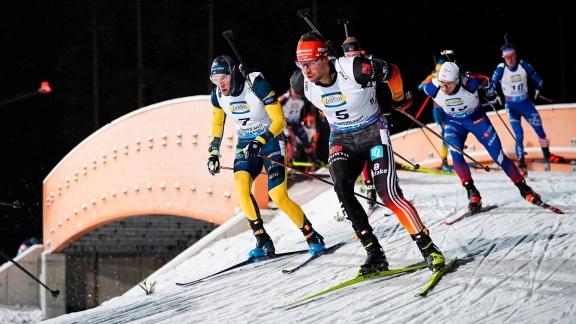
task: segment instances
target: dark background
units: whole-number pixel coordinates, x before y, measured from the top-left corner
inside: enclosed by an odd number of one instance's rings
[[[358,37],[366,50],[385,60],[397,63],[402,72],[405,88],[414,90],[415,102],[411,110],[414,114],[426,98],[416,87],[434,69],[434,59],[440,59],[439,51],[453,49],[461,69],[490,75],[501,60],[500,46],[504,43],[504,34],[509,33],[508,39],[518,44],[518,55],[532,64],[544,80],[543,95],[560,103],[576,103],[575,81],[576,61],[574,14],[563,0],[540,2],[535,6],[516,2],[504,5],[497,2],[407,1],[392,3],[388,1],[239,1],[229,2],[193,1],[122,1],[55,0],[51,1],[11,1],[0,9],[0,100],[35,92],[43,81],[49,81],[54,92],[0,105],[0,201],[8,202],[21,201],[22,209],[0,206],[0,250],[14,257],[22,240],[31,236],[42,237],[42,183],[51,170],[76,146],[100,127],[138,108],[174,98],[208,94],[213,86],[207,81],[212,58],[222,54],[235,55],[221,32],[234,30],[235,44],[250,70],[262,72],[279,94],[288,89],[290,73],[294,70],[295,49],[299,36],[312,28],[296,14],[299,9],[310,8],[311,21],[339,52],[345,36],[344,27],[338,19],[349,19],[348,34]],[[391,115],[392,134],[415,125],[400,113]],[[424,123],[433,122],[431,109],[426,109],[419,119]]]

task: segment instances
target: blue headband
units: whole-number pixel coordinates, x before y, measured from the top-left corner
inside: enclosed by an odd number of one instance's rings
[[[503,56],[504,55],[506,55],[508,53],[516,52],[515,48],[513,47],[506,47],[502,49]]]

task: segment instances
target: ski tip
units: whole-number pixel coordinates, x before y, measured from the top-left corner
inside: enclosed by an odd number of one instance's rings
[[[553,207],[551,209],[554,213],[559,214],[563,214],[565,213],[561,210],[557,208]]]
[[[540,204],[535,204],[538,206],[548,209],[557,214],[563,214],[565,213],[561,210],[544,202],[540,202]]]
[[[452,272],[452,268],[456,263],[457,260],[458,262],[458,257],[454,257],[449,261],[451,262],[446,263],[442,268],[435,272],[433,274],[430,278],[426,286],[420,291],[415,294],[415,297],[426,297],[429,291],[433,289],[436,285],[439,280],[446,274],[444,273]]]
[[[198,281],[194,281],[185,283],[176,283],[176,285],[182,287],[191,286],[196,284],[202,281],[200,280],[196,280]]]
[[[453,225],[455,223],[461,220],[462,219],[464,218],[461,217],[459,217],[455,219],[450,221],[448,220],[447,220],[442,223],[447,226]]]

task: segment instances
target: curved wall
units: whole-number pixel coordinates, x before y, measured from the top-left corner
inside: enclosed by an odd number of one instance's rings
[[[103,127],[86,139],[64,157],[45,179],[43,185],[43,233],[44,249],[53,252],[59,252],[89,231],[114,221],[142,215],[174,215],[194,218],[221,225],[240,210],[231,170],[222,169],[220,174],[212,176],[207,170],[208,149],[212,116],[212,107],[208,96],[196,96],[167,101],[140,109],[122,117]],[[232,121],[226,125],[221,150],[221,166],[232,167],[236,137],[236,128]],[[260,208],[268,209],[267,178],[261,175],[255,183],[254,192]]]
[[[231,170],[224,169],[217,176],[211,176],[206,168],[212,113],[209,96],[196,96],[167,101],[140,109],[118,119],[103,127],[81,143],[65,157],[43,181],[43,231],[44,249],[53,252],[60,252],[80,237],[92,230],[114,221],[144,215],[174,215],[194,218],[221,225],[239,211]],[[572,159],[576,158],[576,130],[571,124],[576,118],[576,104],[555,104],[537,107],[542,117],[553,153]],[[392,141],[395,152],[412,162],[428,168],[439,167],[441,162],[439,155],[440,139],[426,130],[419,128],[392,135]],[[510,128],[505,110],[487,113],[499,135],[508,156],[514,158],[514,140],[502,121]],[[221,165],[232,168],[236,135],[235,124],[230,122],[226,125],[221,151]],[[525,132],[525,146],[529,159],[543,157],[535,132],[523,121]],[[487,153],[474,137],[470,136],[467,141],[468,148],[465,152],[481,163],[489,166],[492,162]],[[267,177],[260,176],[255,183],[254,194],[261,209],[268,209]],[[533,164],[528,166],[533,170],[574,171],[574,166]],[[438,133],[437,125],[433,123],[426,126]]]

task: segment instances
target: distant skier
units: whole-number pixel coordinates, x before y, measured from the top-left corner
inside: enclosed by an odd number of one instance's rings
[[[437,76],[424,84],[424,92],[443,108],[447,115],[446,118],[445,137],[448,142],[458,149],[450,148],[454,169],[466,190],[469,199],[468,210],[475,211],[481,209],[481,197],[479,192],[476,188],[468,165],[462,153],[465,141],[469,133],[473,134],[486,149],[492,158],[503,170],[519,189],[523,198],[532,203],[537,205],[541,203],[540,196],[529,187],[512,160],[508,158],[503,151],[500,139],[482,106],[481,95],[485,96],[489,102],[495,102],[497,95],[490,80],[487,76],[468,72],[460,73],[459,68],[454,62],[443,63]]]
[[[442,108],[433,100],[433,117],[440,130],[440,134],[444,139],[445,133],[445,126],[446,114]],[[453,172],[453,168],[448,165],[447,157],[448,155],[448,148],[445,142],[442,140],[440,152],[440,156],[442,161],[441,167],[444,172]],[[422,81],[418,87],[418,90],[423,91],[424,85],[432,79],[436,77],[438,72],[445,61],[443,59],[439,59],[435,67],[435,70]]]
[[[505,62],[498,64],[492,76],[492,82],[495,89],[500,85],[505,101],[505,105],[511,126],[515,134],[516,140],[515,151],[519,163],[518,166],[523,174],[523,176],[527,176],[527,168],[523,143],[524,139],[523,130],[521,123],[522,116],[528,124],[533,128],[537,135],[544,157],[551,162],[563,162],[567,161],[563,157],[552,154],[549,149],[549,141],[547,137],[542,124],[542,120],[528,93],[529,86],[528,82],[530,78],[536,85],[534,100],[537,99],[543,86],[543,81],[530,64],[526,61],[517,59],[516,45],[512,43],[506,43],[501,47],[502,55]]]

